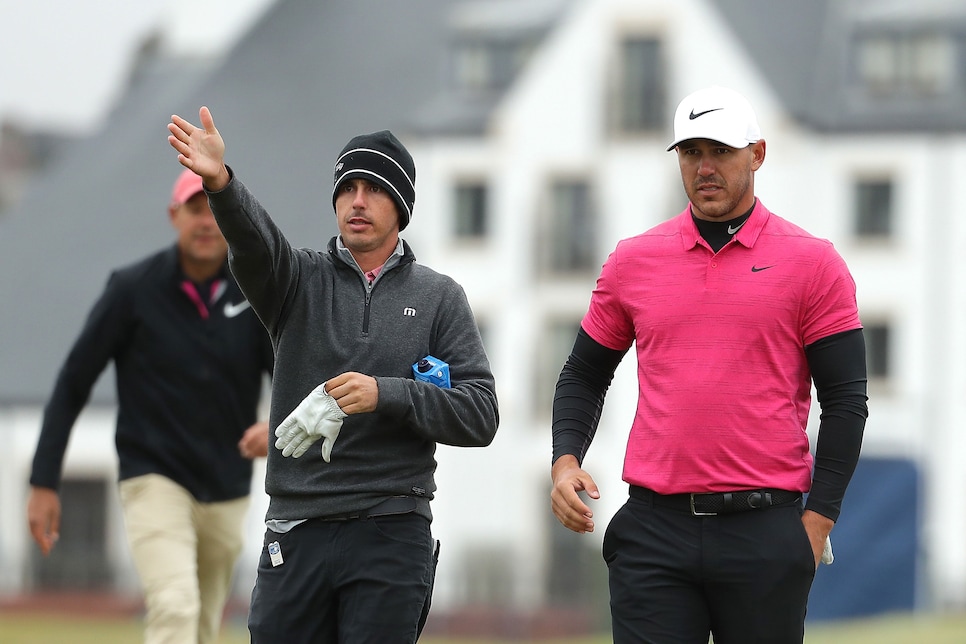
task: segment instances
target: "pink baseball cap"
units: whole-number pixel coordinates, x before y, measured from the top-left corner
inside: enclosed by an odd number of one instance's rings
[[[192,197],[200,192],[204,191],[202,178],[189,169],[184,169],[175,182],[173,188],[171,198],[171,205],[176,207],[185,203]]]

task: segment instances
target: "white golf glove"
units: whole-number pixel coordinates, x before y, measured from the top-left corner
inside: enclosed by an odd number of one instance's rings
[[[282,456],[297,458],[304,454],[318,440],[323,439],[322,456],[325,462],[330,462],[331,449],[339,435],[346,413],[342,411],[335,399],[326,392],[323,383],[308,394],[280,425],[275,430],[276,439],[275,448],[282,450]]]
[[[821,558],[821,563],[828,565],[833,564],[834,558],[830,538],[831,537],[827,537],[825,543],[823,551]]]

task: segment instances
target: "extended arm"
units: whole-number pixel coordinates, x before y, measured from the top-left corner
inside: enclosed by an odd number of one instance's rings
[[[613,378],[614,372],[626,352],[610,349],[596,342],[581,328],[578,332],[574,347],[563,368],[557,382],[553,404],[552,434],[553,439],[551,508],[554,514],[565,527],[579,533],[594,531],[593,513],[577,493],[583,491],[594,499],[599,498],[599,492],[593,478],[580,467],[598,425],[606,392]]]
[[[229,260],[232,272],[244,294],[269,332],[274,336],[286,297],[298,278],[298,264],[295,252],[261,205],[225,164],[225,144],[207,107],[201,107],[199,113],[201,127],[197,127],[179,116],[173,114],[169,129],[168,143],[179,153],[178,159],[180,163],[202,177],[215,218],[230,247]]]

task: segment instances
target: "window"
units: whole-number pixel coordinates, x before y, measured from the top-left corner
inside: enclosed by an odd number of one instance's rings
[[[583,271],[597,268],[595,263],[596,237],[595,218],[591,201],[591,191],[587,181],[579,180],[557,180],[550,186],[549,209],[544,220],[543,233],[538,241],[538,256],[542,258],[542,265],[546,272],[566,272]]]
[[[889,378],[891,369],[890,358],[890,338],[891,334],[889,325],[885,323],[873,323],[865,326],[864,335],[866,346],[868,376],[870,380],[884,380]]]
[[[509,86],[518,72],[526,62],[531,52],[531,44],[524,39],[506,38],[489,38],[473,37],[457,44],[454,57],[454,71],[457,87],[473,92],[484,92],[499,91]]]
[[[460,238],[475,238],[484,237],[487,232],[487,190],[485,185],[480,182],[465,181],[457,184],[455,188],[455,212],[454,217],[455,235]]]
[[[955,41],[948,35],[932,30],[915,30],[911,31],[886,31],[859,35],[857,44],[856,69],[861,84],[871,95],[935,95],[948,93],[953,89],[957,75]]]
[[[893,182],[889,179],[859,179],[854,186],[855,229],[856,234],[863,237],[880,237],[887,238],[892,235],[893,219],[892,213],[893,207]]]
[[[665,84],[661,42],[655,38],[628,38],[620,44],[617,96],[615,103],[617,110],[615,128],[618,133],[635,133],[660,129],[665,125]]]

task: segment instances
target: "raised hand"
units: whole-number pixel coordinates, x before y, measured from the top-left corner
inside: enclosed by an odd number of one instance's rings
[[[229,183],[230,176],[224,162],[225,144],[223,139],[215,126],[210,110],[203,105],[199,111],[201,127],[197,127],[178,115],[173,115],[167,127],[169,131],[168,142],[179,154],[178,159],[181,164],[202,177],[205,187],[213,191],[221,190]]]

